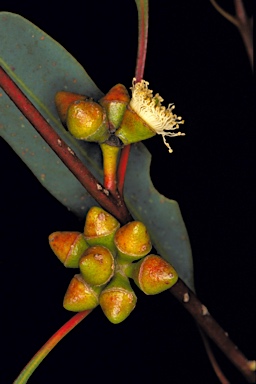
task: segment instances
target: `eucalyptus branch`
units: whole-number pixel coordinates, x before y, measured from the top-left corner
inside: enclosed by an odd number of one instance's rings
[[[125,223],[131,220],[131,217],[122,198],[117,199],[106,189],[99,182],[80,160],[73,151],[60,137],[25,95],[0,65],[0,85],[5,92],[48,144],[89,193],[90,193],[93,198],[98,201],[101,206],[112,213],[121,223]]]
[[[255,361],[249,361],[231,340],[228,335],[213,318],[209,312],[206,306],[201,303],[197,297],[186,285],[180,278],[170,290],[172,294],[192,316],[200,327],[210,339],[212,339],[214,342],[233,364],[243,375],[249,383],[255,383],[256,378],[255,371],[256,370]]]
[[[132,219],[125,205],[116,199],[106,190],[99,183],[62,139],[56,133],[39,112],[31,103],[17,86],[0,66],[0,85],[34,127],[57,154],[65,164],[94,198],[107,210],[123,223],[132,220]],[[248,361],[244,355],[240,352],[224,331],[211,316],[206,308],[197,298],[181,279],[169,290],[189,312],[203,331],[213,340],[245,377],[249,383],[255,382],[255,363]]]
[[[253,17],[249,18],[246,13],[243,2],[242,0],[234,0],[234,4],[236,13],[236,15],[234,16],[230,14],[221,7],[218,4],[215,0],[209,0],[214,7],[222,16],[235,25],[238,29],[241,35],[243,42],[245,46],[252,70],[253,70]]]

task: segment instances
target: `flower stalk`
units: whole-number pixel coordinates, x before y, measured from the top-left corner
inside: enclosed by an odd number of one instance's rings
[[[136,64],[135,75],[136,81],[141,81],[144,75],[145,64],[146,58],[148,38],[148,17],[149,11],[148,4],[148,0],[135,0],[137,8],[138,14],[138,41],[137,60]],[[124,185],[125,181],[125,176],[128,164],[130,152],[130,145],[127,145],[122,149],[119,162],[117,173],[118,186],[118,190],[121,196],[123,196]]]
[[[36,369],[43,360],[60,341],[77,325],[87,316],[91,313],[92,310],[87,310],[85,311],[76,313],[73,317],[69,320],[51,337],[33,357],[29,362],[24,368],[13,384],[25,384]]]
[[[118,146],[112,145],[106,142],[100,145],[102,151],[103,159],[103,166],[104,180],[103,184],[105,188],[109,191],[115,196],[117,193],[117,171],[120,149],[122,149]]]

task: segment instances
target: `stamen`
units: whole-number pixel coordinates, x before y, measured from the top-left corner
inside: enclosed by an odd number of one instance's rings
[[[179,125],[184,123],[181,117],[176,115],[172,113],[175,107],[173,103],[169,104],[167,108],[161,104],[164,100],[158,93],[153,96],[153,91],[148,88],[149,82],[142,80],[136,84],[136,80],[134,77],[132,84],[131,91],[132,89],[132,97],[130,102],[130,106],[157,134],[161,134],[165,145],[166,145],[171,154],[172,150],[170,146],[167,142],[165,136],[173,137],[176,136],[182,136],[186,134],[179,132],[169,132],[174,130],[179,129]]]

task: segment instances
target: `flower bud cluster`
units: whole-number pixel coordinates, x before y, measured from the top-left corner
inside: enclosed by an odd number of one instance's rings
[[[131,90],[132,90],[132,97],[130,98],[127,90],[122,84],[118,84],[111,89],[98,103],[85,96],[63,91],[57,93],[55,97],[55,102],[61,121],[65,124],[72,135],[78,139],[93,142],[103,143],[109,140],[113,134],[118,141],[118,138],[123,145],[127,145],[147,139],[157,134],[161,134],[164,142],[170,152],[173,152],[169,144],[166,140],[166,136],[171,137],[185,135],[178,131],[179,125],[184,123],[181,117],[172,112],[175,107],[173,104],[169,104],[167,108],[162,105],[163,99],[159,94],[153,95],[153,91],[148,88],[149,83],[144,80],[137,82],[133,79]]]
[[[175,284],[178,278],[177,273],[172,266],[159,256],[150,253],[152,246],[148,232],[144,224],[138,221],[133,221],[121,227],[119,222],[111,215],[101,208],[97,207],[92,207],[87,214],[83,233],[75,232],[54,232],[49,237],[49,242],[53,251],[66,268],[78,268],[79,272],[72,279],[65,294],[63,304],[65,309],[77,312],[94,308],[99,305],[108,319],[115,324],[119,323],[126,319],[135,307],[137,300],[135,293],[130,284],[130,278],[147,295],[157,294],[169,288]]]

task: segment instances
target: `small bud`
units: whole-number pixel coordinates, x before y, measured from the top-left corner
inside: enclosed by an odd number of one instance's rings
[[[96,206],[89,209],[87,214],[85,224],[84,231],[84,235],[87,242],[90,246],[97,245],[102,245],[108,248],[111,252],[115,253],[116,252],[114,244],[114,237],[116,230],[120,227],[120,223],[111,215],[107,212],[101,208]]]
[[[137,299],[135,294],[130,285],[129,281],[127,277],[120,274],[121,273],[116,273],[111,281],[107,286],[101,293],[99,298],[99,302],[102,309],[104,313],[111,323],[117,324],[125,320],[130,314],[135,307]]]
[[[92,142],[97,142],[101,143],[107,140],[110,133],[108,128],[108,124],[106,114],[103,108],[98,104],[92,101],[76,101],[69,106],[67,113],[67,126],[69,131],[75,138]]]
[[[72,268],[78,268],[80,258],[84,252],[89,246],[86,241],[82,233],[76,232],[53,232],[49,237],[49,243],[51,248],[55,254],[64,265],[65,267]]]
[[[162,292],[172,287],[176,283],[178,279],[178,275],[174,268],[167,262],[161,257],[156,255],[150,254],[138,262],[133,264],[133,270],[131,276],[134,280],[136,284],[145,294],[150,295],[154,295]]]
[[[95,308],[98,304],[99,291],[96,290],[89,286],[83,279],[81,275],[78,274],[73,277],[65,294],[63,304],[64,308],[70,311],[79,312],[86,310]]]
[[[84,95],[82,95],[74,93],[62,91],[56,93],[55,98],[55,102],[58,114],[60,118],[62,123],[64,124],[66,123],[67,115],[67,111],[69,107],[74,101],[83,100],[89,100],[90,98]]]
[[[92,286],[100,286],[107,283],[111,278],[113,276],[115,267],[114,258],[111,252],[106,248],[102,246],[93,246],[88,248],[80,259],[79,264],[80,271],[85,282]]]
[[[152,247],[149,235],[145,226],[142,222],[137,221],[133,221],[118,229],[114,238],[115,245],[118,253],[118,257],[123,261],[132,261],[137,260],[141,258],[149,253]]]
[[[122,121],[124,113],[129,102],[130,98],[127,90],[123,84],[117,84],[98,102],[106,109],[108,118],[110,125],[110,129],[113,133],[120,125]]]

